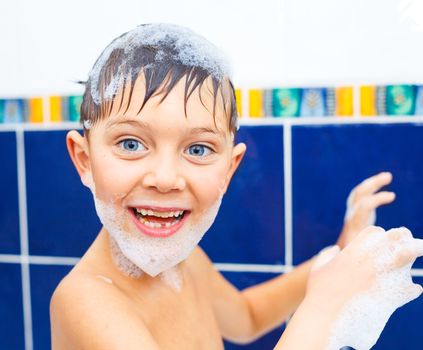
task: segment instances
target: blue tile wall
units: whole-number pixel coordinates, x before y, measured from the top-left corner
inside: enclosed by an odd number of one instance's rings
[[[387,188],[397,193],[397,199],[393,204],[380,208],[377,213],[377,225],[387,228],[402,226],[407,226],[419,237],[423,238],[423,222],[422,218],[423,198],[423,158],[423,124],[395,124],[383,125],[368,124],[344,125],[293,126],[292,131],[293,224],[294,238],[294,262],[298,263],[312,256],[323,247],[334,243],[342,227],[345,205],[348,194],[353,187],[366,178],[381,171],[392,171],[395,181]],[[423,262],[417,262],[415,267],[423,267]]]
[[[423,222],[420,210],[423,206],[423,140],[423,124],[382,124],[292,125],[292,175],[293,257],[295,265],[313,255],[325,246],[334,243],[341,229],[346,199],[351,189],[363,179],[382,170],[390,170],[394,175],[394,183],[388,187],[397,193],[396,203],[379,209],[377,223],[386,228],[403,225],[410,227],[417,236],[423,238]],[[242,126],[237,138],[248,145],[247,153],[223,201],[221,210],[211,230],[200,243],[214,262],[245,264],[285,264],[284,174],[283,126]],[[65,142],[66,131],[24,131],[25,148],[29,251],[31,255],[59,257],[79,257],[85,252],[100,228],[89,191],[83,187],[67,153]],[[2,165],[0,192],[4,200],[0,201],[0,254],[20,254],[16,140],[15,132],[0,132],[0,161]],[[24,349],[21,270],[20,265],[2,261],[0,265],[1,286],[0,291],[0,317],[9,321],[0,323],[0,349]],[[58,282],[70,270],[71,266],[30,264],[30,275],[34,350],[48,349],[50,340],[49,312],[48,308],[51,295]],[[423,312],[423,297],[401,308],[391,319],[374,349],[420,349],[423,342],[419,319]],[[225,277],[240,289],[273,278],[275,274],[246,272],[224,272]],[[242,346],[225,342],[226,349],[272,349],[284,329],[280,327],[252,344]],[[414,267],[423,267],[423,261],[418,261]],[[416,282],[423,283],[423,278],[416,278]]]
[[[242,126],[238,134],[236,142],[244,142],[247,146],[247,153],[234,177],[224,198],[221,209],[212,228],[202,240],[201,245],[213,261],[229,263],[272,264],[284,262],[284,202],[283,179],[283,155],[282,151],[283,139],[283,129],[279,126],[262,126],[258,127]]]
[[[239,289],[242,290],[248,287],[264,282],[277,276],[277,274],[264,273],[242,272],[223,272],[224,277],[228,280]],[[281,326],[270,332],[252,343],[243,345],[235,344],[225,340],[225,350],[239,350],[243,349],[254,350],[272,349],[276,344],[280,338],[284,330],[285,326]]]
[[[56,287],[62,278],[71,270],[72,266],[60,266],[32,265],[30,269],[31,279],[31,294],[32,312],[33,334],[33,340],[34,350],[45,350],[50,348],[50,328],[49,305],[50,299]]]
[[[20,265],[14,264],[4,264],[0,263],[0,274],[1,278],[0,297],[0,349],[24,349],[24,328],[23,317],[22,294],[21,271]]]
[[[0,254],[19,254],[20,250],[19,229],[19,215],[18,192],[17,162],[16,149],[16,137],[15,132],[0,132],[0,157],[1,171],[0,192],[1,196],[0,205],[0,230],[1,234],[0,247]]]
[[[68,256],[75,257],[82,256],[94,239],[100,228],[100,224],[96,216],[92,197],[90,191],[83,186],[67,152],[65,141],[66,131],[30,131],[25,133],[25,140],[26,154],[26,168],[29,244],[30,255]]]

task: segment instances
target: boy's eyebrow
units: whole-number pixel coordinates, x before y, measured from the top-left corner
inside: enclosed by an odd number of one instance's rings
[[[134,126],[148,129],[150,128],[148,124],[142,121],[127,119],[123,120],[118,120],[110,121],[106,124],[106,128],[108,128],[118,126],[124,124],[129,124]]]
[[[219,129],[217,129],[209,127],[198,127],[190,129],[189,133],[193,135],[205,133],[209,133],[224,137],[225,137],[225,133]]]
[[[146,129],[151,129],[148,123],[142,122],[144,121],[138,120],[127,119],[125,120],[118,120],[110,121],[106,124],[106,128],[109,128],[117,126],[124,124],[129,124],[134,126],[135,127]],[[195,127],[189,130],[189,135],[196,135],[206,133],[208,133],[223,137],[225,137],[225,132],[219,129],[210,127]]]

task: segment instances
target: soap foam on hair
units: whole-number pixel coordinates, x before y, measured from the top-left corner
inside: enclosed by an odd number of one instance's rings
[[[157,24],[148,24],[139,26],[114,40],[103,52],[96,62],[90,73],[91,89],[91,95],[94,102],[98,105],[103,101],[112,99],[122,85],[124,81],[137,79],[135,75],[140,71],[132,71],[123,73],[123,65],[125,65],[131,67],[131,62],[135,61],[136,48],[143,46],[150,46],[158,49],[155,57],[154,62],[145,67],[138,67],[145,69],[154,68],[155,65],[162,65],[164,61],[183,65],[190,67],[198,67],[204,69],[213,77],[220,81],[226,76],[230,76],[230,68],[227,60],[219,50],[211,43],[203,37],[184,27],[172,24],[159,23]],[[115,49],[120,49],[124,50],[125,60],[122,66],[118,67],[109,84],[103,92],[99,91],[99,84],[100,74],[104,66]],[[164,46],[172,47],[172,52],[169,50],[164,51],[160,48]]]

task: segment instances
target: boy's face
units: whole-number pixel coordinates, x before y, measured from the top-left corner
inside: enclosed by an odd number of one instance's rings
[[[196,245],[215,218],[222,197],[245,151],[245,144],[233,145],[233,136],[228,127],[228,121],[219,97],[217,101],[215,119],[213,117],[213,97],[206,83],[201,90],[201,101],[196,90],[188,100],[186,116],[184,109],[184,81],[180,82],[161,103],[162,94],[152,97],[138,114],[145,92],[142,78],[138,78],[130,101],[126,101],[129,94],[124,94],[122,106],[115,101],[110,117],[102,119],[90,130],[88,142],[75,133],[68,134],[68,148],[84,183],[90,186],[95,196],[98,215],[108,231],[118,231],[123,240],[129,237],[134,239],[133,244],[143,245],[131,255],[145,254],[145,246],[149,244],[164,251],[170,249],[170,245]],[[173,258],[167,257],[167,262],[159,268],[152,268],[150,275],[156,275],[157,271],[171,266]],[[159,252],[153,252],[154,257],[149,259],[155,261],[160,258]],[[194,248],[185,247],[183,255]],[[187,258],[178,255],[178,259]],[[176,252],[169,252],[174,257]],[[110,221],[108,226],[104,221]]]

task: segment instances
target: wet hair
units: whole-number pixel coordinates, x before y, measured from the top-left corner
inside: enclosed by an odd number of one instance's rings
[[[201,91],[205,82],[210,79],[211,84],[207,84],[213,96],[213,108],[212,112],[215,124],[217,98],[221,99],[224,112],[227,118],[229,130],[235,134],[237,127],[237,116],[235,92],[234,87],[230,79],[226,63],[217,49],[205,39],[186,28],[174,25],[164,24],[148,24],[140,26],[129,32],[123,34],[111,42],[104,50],[95,63],[85,84],[85,90],[81,107],[81,117],[80,121],[84,128],[84,133],[88,133],[91,126],[95,125],[98,121],[110,116],[114,104],[119,104],[119,110],[125,100],[129,101],[126,107],[125,114],[130,105],[136,79],[142,74],[145,82],[145,95],[139,113],[151,97],[162,94],[161,103],[182,78],[185,82],[184,100],[185,116],[187,113],[187,103],[194,91],[198,91],[201,103],[207,108],[201,98]]]

